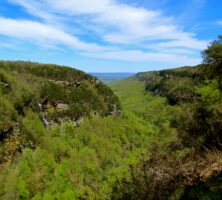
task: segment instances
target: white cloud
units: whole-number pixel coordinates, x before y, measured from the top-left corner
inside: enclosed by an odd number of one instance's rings
[[[164,16],[160,11],[155,11],[149,10],[139,7],[135,7],[124,4],[119,3],[114,0],[86,0],[82,1],[76,0],[67,0],[64,4],[64,0],[46,0],[42,1],[32,0],[10,0],[23,6],[34,15],[38,15],[42,14],[44,18],[51,18],[53,14],[60,14],[72,17],[74,22],[76,17],[81,16],[84,20],[85,23],[93,24],[97,27],[103,28],[103,39],[104,39],[110,42],[127,43],[144,40],[171,39],[175,40],[192,39],[192,34],[182,31],[178,27],[173,24],[173,19],[169,17]],[[47,10],[48,12],[43,15],[42,12]],[[87,24],[82,25],[87,27]]]
[[[181,55],[166,53],[146,53],[142,51],[138,50],[127,50],[123,51],[109,51],[102,53],[104,54],[88,53],[84,53],[83,55],[106,59],[113,59],[126,61],[139,62],[154,62],[169,63],[183,65],[195,65],[199,63],[200,63],[200,59],[190,57],[184,56],[186,55]]]
[[[204,49],[207,45],[208,41],[198,40],[193,33],[183,30],[178,26],[174,24],[174,19],[164,15],[159,11],[150,10],[140,7],[132,6],[121,3],[116,0],[52,0],[7,0],[13,3],[23,6],[29,13],[38,17],[44,22],[0,18],[0,34],[34,42],[43,45],[51,46],[60,45],[64,45],[80,50],[82,55],[106,59],[113,59],[138,62],[151,61],[160,61],[158,60],[186,65],[187,64],[197,64],[200,60],[192,57],[199,57],[197,51]],[[79,38],[82,30],[84,30],[84,35],[85,41]],[[71,30],[80,29],[78,36]],[[97,38],[93,41],[89,39],[92,36]],[[103,46],[95,43],[99,41],[102,42]],[[195,56],[191,57],[193,51]]]
[[[68,15],[72,15],[91,14],[98,14],[106,11],[108,7],[112,5],[114,1],[110,0],[81,0],[83,1],[77,0],[66,0],[64,4],[64,1],[62,0],[47,0],[43,2],[46,2],[48,6],[58,11],[63,11],[68,13]]]
[[[139,7],[135,7],[124,4],[119,3],[113,0],[87,0],[83,1],[75,0],[69,0],[64,4],[64,0],[46,0],[47,6],[51,9],[61,14],[61,13],[65,14],[66,13],[71,16],[90,16],[86,21],[90,24],[94,24],[96,29],[98,27],[101,29],[103,29],[101,37],[106,41],[112,43],[130,44],[135,43],[152,40],[177,40],[180,45],[185,44],[192,43],[192,48],[200,48],[200,42],[203,46],[204,41],[198,41],[193,38],[193,34],[183,31],[179,28],[173,24],[173,19],[169,17],[164,16],[160,11],[155,11],[149,10]]]
[[[10,3],[15,4],[21,5],[23,7],[32,15],[34,15],[44,19],[47,21],[53,22],[53,21],[57,20],[55,15],[50,14],[52,13],[47,12],[47,8],[43,6],[45,5],[40,2],[42,1],[25,0],[8,0]]]
[[[67,33],[49,25],[37,22],[25,20],[17,20],[5,18],[0,18],[0,34],[3,35],[17,38],[34,42],[36,42],[43,45],[44,46],[49,45],[66,45],[75,48],[79,50],[102,50],[103,48],[95,44],[91,44],[81,41],[77,38]]]
[[[207,41],[201,41],[191,38],[185,38],[182,40],[174,40],[167,42],[161,42],[156,45],[156,47],[167,48],[177,47],[181,47],[193,49],[201,50],[206,48],[208,43]]]
[[[220,20],[216,22],[217,24],[222,26],[222,20]]]
[[[12,50],[17,49],[18,49],[13,43],[5,42],[0,42],[0,48],[9,49],[14,49]]]

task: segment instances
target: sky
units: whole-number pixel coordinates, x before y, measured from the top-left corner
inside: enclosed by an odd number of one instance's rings
[[[0,60],[21,60],[64,65],[79,69],[88,72],[136,72],[156,70],[186,66],[193,66],[202,62],[201,52],[214,40],[222,33],[222,1],[218,0],[65,0],[0,0]]]

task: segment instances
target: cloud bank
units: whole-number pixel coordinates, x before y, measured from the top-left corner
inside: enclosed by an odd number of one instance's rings
[[[175,24],[174,18],[165,15],[159,10],[150,10],[143,8],[122,3],[116,0],[55,0],[8,0],[9,3],[22,7],[28,13],[35,18],[31,19],[13,19],[0,17],[0,35],[15,38],[27,42],[27,41],[42,46],[54,47],[63,45],[76,51],[81,55],[101,59],[129,61],[135,62],[158,61],[188,65],[192,65],[200,63],[199,52],[207,46],[208,41],[198,40],[193,33],[185,31],[178,25]]]

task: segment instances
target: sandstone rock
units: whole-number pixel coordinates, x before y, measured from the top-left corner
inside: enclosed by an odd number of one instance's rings
[[[70,106],[67,104],[65,104],[61,102],[56,102],[56,110],[59,112],[61,112],[69,109]]]

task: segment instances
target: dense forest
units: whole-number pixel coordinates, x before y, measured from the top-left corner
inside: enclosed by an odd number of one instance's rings
[[[222,37],[218,37],[203,53],[203,63],[195,67],[185,67],[160,71],[138,73],[134,76],[112,84],[108,87],[96,78],[77,70],[66,67],[25,62],[0,62],[0,199],[11,200],[45,200],[102,199],[125,200],[206,199],[222,199],[222,80]]]

